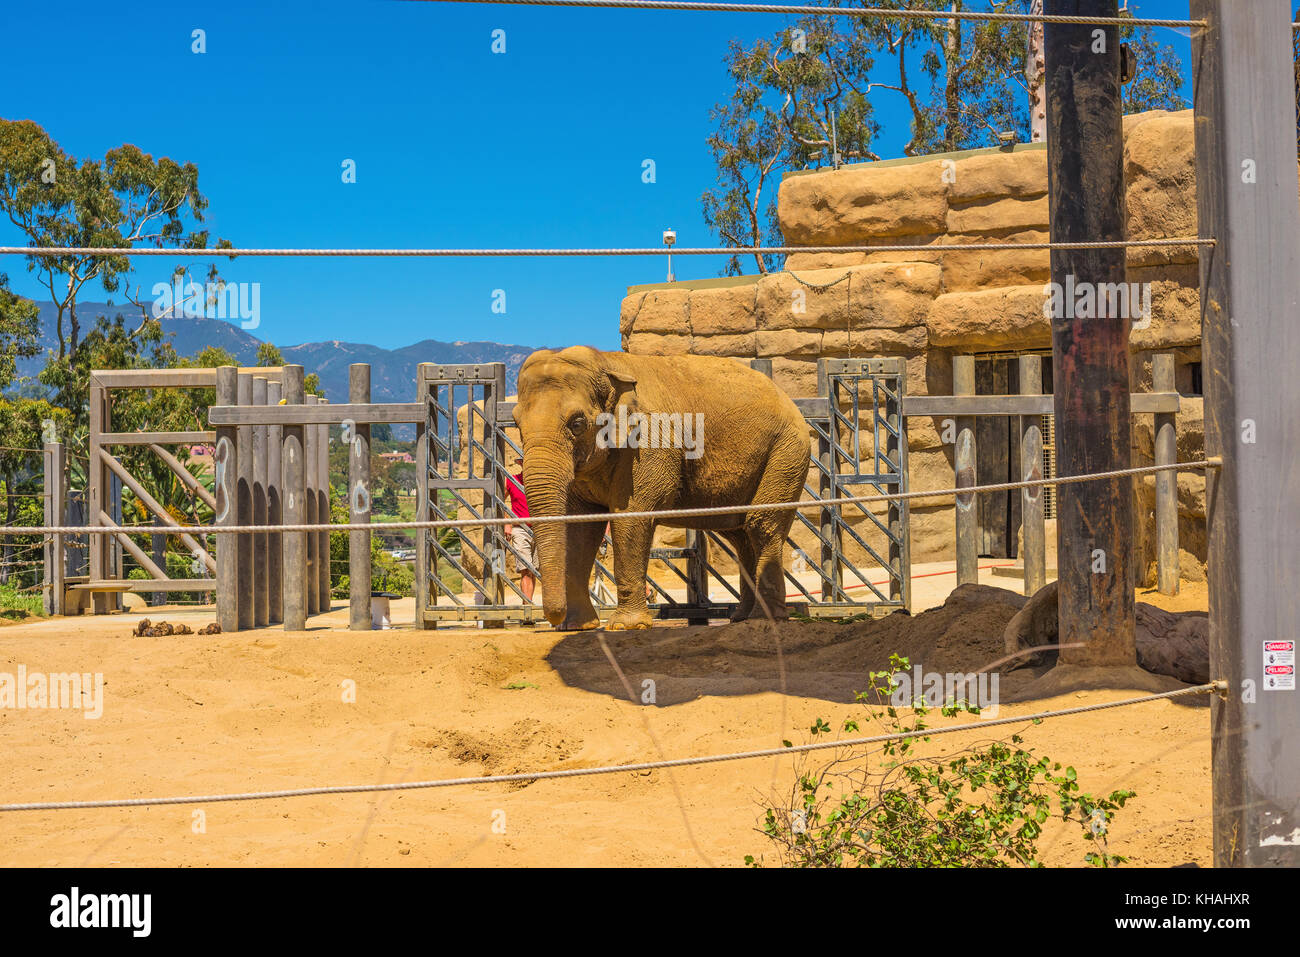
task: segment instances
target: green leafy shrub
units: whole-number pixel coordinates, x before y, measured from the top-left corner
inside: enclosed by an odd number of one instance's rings
[[[0,617],[8,619],[20,619],[32,616],[38,616],[43,614],[43,600],[41,590],[34,591],[17,588],[11,583],[0,584]]]
[[[1104,799],[1080,792],[1076,771],[1023,748],[1019,734],[943,757],[925,757],[916,753],[918,743],[927,742],[924,702],[918,700],[910,710],[887,704],[898,683],[895,676],[910,667],[907,659],[892,655],[888,672],[871,672],[869,690],[857,695],[882,733],[903,735],[883,744],[877,764],[847,748],[829,763],[815,768],[803,760],[790,795],[764,809],[760,831],[772,842],[780,865],[804,867],[1040,867],[1037,845],[1045,822],[1055,813],[1064,821],[1076,821],[1095,848],[1084,857],[1089,865],[1107,867],[1127,860],[1108,851],[1107,835],[1113,816],[1135,792],[1117,789]],[[978,714],[979,708],[952,700],[939,709],[943,715]],[[830,725],[819,717],[811,729],[812,736],[834,733]],[[857,720],[845,721],[843,732],[859,732]],[[751,855],[744,862],[756,868],[764,863]]]

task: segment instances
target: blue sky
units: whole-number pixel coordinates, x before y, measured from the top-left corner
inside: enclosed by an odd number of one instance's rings
[[[87,2],[61,3],[56,26],[41,4],[5,4],[6,57],[0,117],[35,120],[74,156],[97,156],[122,143],[198,165],[212,232],[243,246],[541,246],[546,247],[659,245],[662,228],[676,227],[679,245],[715,245],[701,218],[699,196],[715,181],[706,144],[709,107],[728,93],[721,63],[728,41],[773,34],[790,18],[776,15],[538,8],[375,0],[306,3],[229,1],[221,3],[134,2],[123,7]],[[261,326],[253,333],[281,345],[337,338],[395,348],[425,338],[618,348],[618,307],[627,285],[663,280],[667,264],[658,258],[588,259],[246,259],[221,265],[226,279],[261,284]],[[897,155],[908,133],[901,105],[887,96],[875,105],[885,129],[876,147],[884,155]],[[20,258],[0,263],[17,293],[44,298]],[[716,276],[721,258],[675,258],[678,279]],[[1152,17],[1186,18],[1186,1],[1148,0],[1139,9]],[[140,259],[136,279],[146,290],[171,271],[164,260]],[[1163,29],[1157,33],[1188,61],[1187,38]],[[207,53],[191,53],[191,31],[206,30]],[[506,54],[491,53],[492,30],[506,30]],[[506,315],[491,312],[495,289],[506,290]],[[343,160],[357,163],[357,183],[342,183]],[[642,183],[642,161],[655,160],[657,182]],[[103,299],[102,289],[86,289],[83,299]],[[5,243],[18,242],[13,230],[0,228]]]

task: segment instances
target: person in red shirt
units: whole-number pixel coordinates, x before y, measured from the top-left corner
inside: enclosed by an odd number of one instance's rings
[[[526,599],[531,602],[535,588],[535,578],[519,557],[524,557],[535,569],[539,562],[534,533],[529,523],[505,524],[504,529],[516,553],[516,569],[520,575],[521,589]],[[506,490],[510,509],[518,519],[531,517],[523,485],[522,468],[523,458],[516,455],[515,461],[517,472],[507,477]]]

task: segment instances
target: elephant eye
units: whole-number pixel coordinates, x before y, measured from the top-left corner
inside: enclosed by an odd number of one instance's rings
[[[580,413],[576,413],[568,419],[568,429],[575,435],[579,435],[585,431],[587,426],[587,420],[584,414]]]

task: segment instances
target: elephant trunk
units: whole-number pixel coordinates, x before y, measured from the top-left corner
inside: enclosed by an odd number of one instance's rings
[[[574,475],[572,459],[566,450],[556,450],[529,448],[525,454],[524,481],[530,515],[535,518],[566,514],[568,510],[569,494]],[[550,522],[535,522],[533,526],[538,548],[544,615],[554,628],[562,628],[567,612],[567,525]]]

